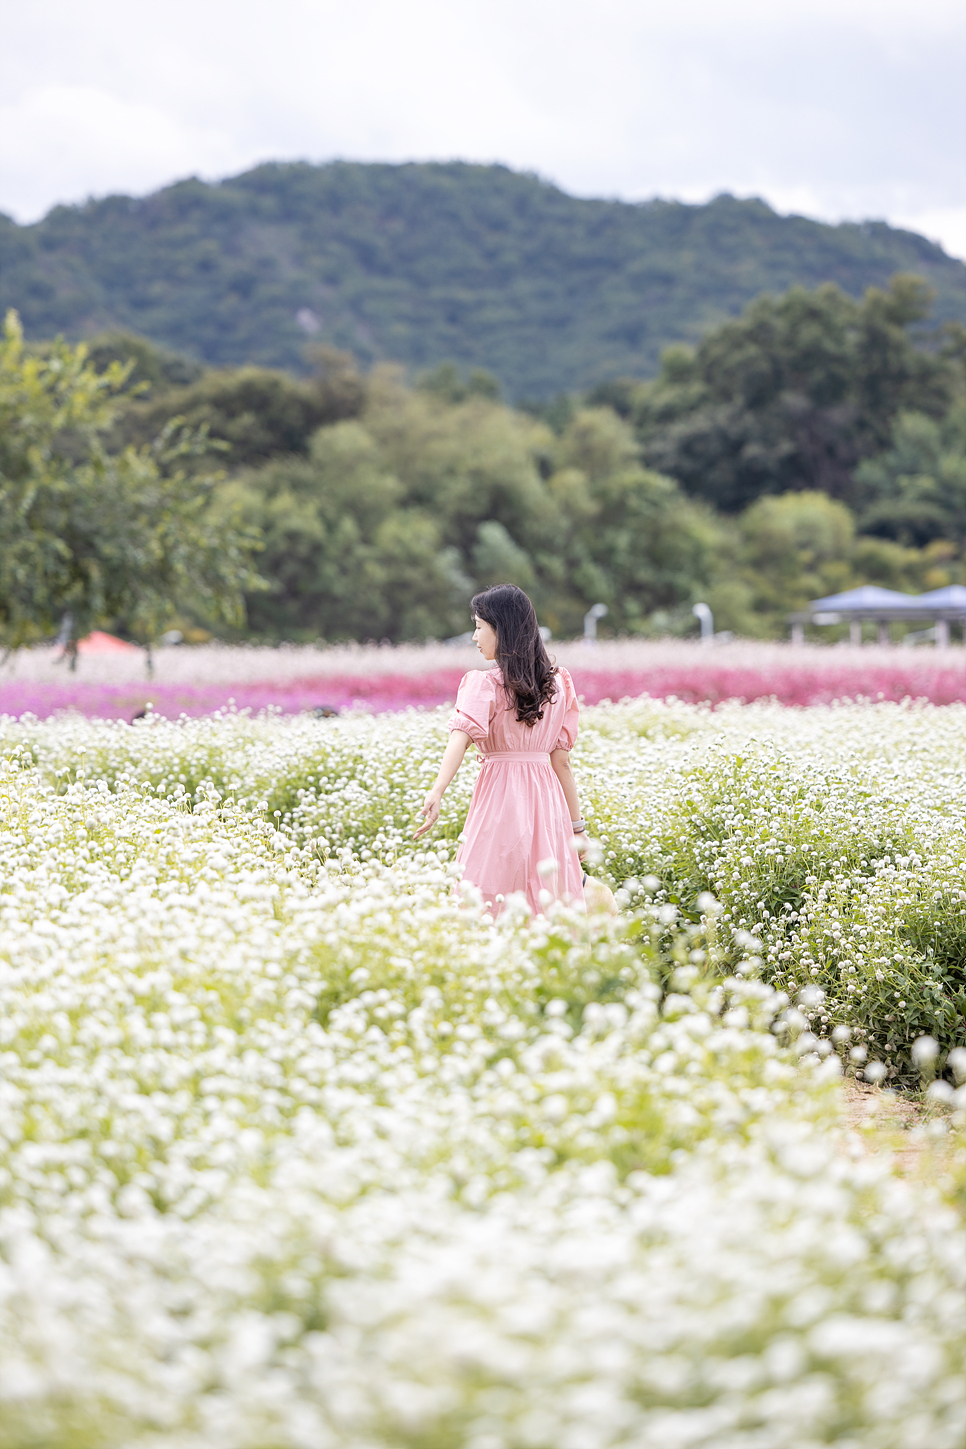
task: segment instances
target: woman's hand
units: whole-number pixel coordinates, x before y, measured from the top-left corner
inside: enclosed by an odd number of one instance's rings
[[[574,846],[579,860],[583,860],[589,852],[589,840],[586,832],[582,832],[574,836]]]
[[[425,823],[414,832],[413,840],[418,839],[432,829],[438,820],[441,806],[441,793],[434,788],[427,793],[423,805],[418,813],[424,818]]]
[[[459,730],[452,730],[441,764],[438,776],[425,798],[423,805],[418,813],[422,815],[425,823],[414,832],[413,839],[418,839],[432,829],[439,819],[442,796],[458,770],[471,740],[469,735]]]

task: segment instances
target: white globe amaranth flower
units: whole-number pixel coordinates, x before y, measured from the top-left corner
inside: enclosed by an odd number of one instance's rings
[[[835,1044],[867,1080],[893,1080],[919,1037],[937,1042],[936,1067],[966,1079],[966,1047],[949,1040],[947,950],[962,912],[962,710],[876,706],[783,712],[769,705],[711,710],[634,701],[588,711],[573,762],[601,850],[600,877],[625,892],[619,917],[560,906],[534,921],[517,901],[494,923],[470,889],[454,893],[453,855],[474,772],[456,778],[437,834],[412,845],[423,764],[434,768],[445,728],[442,711],[320,721],[241,716],[130,728],[78,720],[0,722],[0,1421],[11,1444],[110,1442],[163,1449],[547,1442],[613,1449],[630,1443],[726,1441],[736,1449],[824,1441],[960,1449],[965,1253],[943,1181],[961,1139],[962,1091],[941,1080],[930,1088],[938,1170],[902,1177],[887,1157],[854,1157],[838,1129]],[[753,940],[758,974],[738,975]]]

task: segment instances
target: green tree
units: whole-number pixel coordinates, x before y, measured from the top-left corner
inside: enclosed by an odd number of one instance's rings
[[[470,560],[476,584],[481,589],[500,582],[511,581],[526,591],[534,592],[537,581],[533,563],[528,554],[513,539],[503,524],[496,520],[487,520],[479,525]]]
[[[803,608],[809,601],[843,590],[853,583],[852,557],[855,538],[855,522],[850,510],[843,503],[813,489],[760,498],[741,515],[740,524],[742,570],[751,590],[751,608],[757,620],[756,632],[766,635],[784,631],[787,612]]]
[[[179,387],[186,387],[199,381],[206,371],[203,364],[158,346],[148,339],[121,330],[96,334],[86,342],[88,360],[96,372],[103,373],[116,361],[125,367],[124,393],[134,393],[141,397],[156,397]]]
[[[631,428],[608,408],[579,409],[564,429],[554,455],[558,466],[548,485],[558,508],[558,529],[553,554],[539,557],[545,574],[554,586],[550,594],[551,623],[568,633],[577,631],[585,608],[596,601],[608,604],[608,628],[636,632],[649,629],[652,615],[681,609],[708,592],[719,570],[723,533],[711,510],[685,497],[676,482],[641,466],[638,447]]]
[[[736,575],[747,591],[747,614],[742,626],[743,632],[764,637],[779,637],[787,630],[787,613],[804,608],[811,601],[861,584],[870,583],[914,593],[950,582],[949,562],[954,548],[942,542],[923,549],[910,548],[889,539],[857,536],[855,517],[847,506],[821,492],[807,490],[757,499],[737,520],[739,546],[736,558]]]
[[[966,405],[961,401],[940,421],[922,413],[902,412],[894,423],[890,445],[881,455],[862,461],[855,475],[860,508],[859,525],[862,532],[892,539],[908,546],[922,546],[937,538],[951,541],[960,549],[966,548]]]
[[[438,393],[405,387],[399,369],[377,368],[370,377],[368,401],[363,420],[386,465],[401,482],[405,504],[424,509],[438,522],[447,540],[468,559],[476,543],[479,526],[489,519],[500,522],[517,545],[529,553],[552,540],[556,514],[538,463],[553,443],[548,428],[488,397],[476,393],[454,403]]]
[[[216,527],[207,513],[214,477],[188,478],[180,462],[209,448],[206,437],[170,424],[154,444],[110,455],[103,445],[112,420],[115,394],[125,383],[125,367],[115,362],[99,375],[88,362],[85,349],[55,342],[42,356],[26,354],[18,319],[10,312],[6,320],[0,354],[0,639],[8,649],[49,637],[67,624],[64,636],[69,648],[92,627],[114,625],[148,645],[170,618],[176,601],[236,624],[244,619],[243,591],[260,583],[250,561],[254,540],[226,520]]]
[[[258,465],[279,454],[305,454],[311,434],[320,426],[360,414],[365,402],[365,385],[349,355],[318,346],[308,351],[315,372],[311,378],[297,379],[283,372],[253,367],[208,371],[188,385],[160,387],[153,383],[149,398],[133,397],[119,411],[115,432],[117,443],[144,444],[154,439],[174,416],[192,430],[204,429],[211,438],[225,444],[225,462],[234,469]],[[127,354],[137,360],[134,376],[140,369],[149,381],[160,369],[149,357],[142,361],[140,351]]]
[[[589,604],[607,602],[609,628],[644,630],[655,610],[681,608],[706,591],[719,563],[721,529],[709,509],[686,498],[674,482],[641,467],[633,431],[609,409],[579,410],[558,439],[544,425],[477,394],[453,403],[434,390],[406,388],[393,370],[378,370],[369,381],[367,405],[361,417],[319,429],[311,440],[308,459],[286,458],[247,473],[221,491],[221,499],[261,530],[265,538],[264,571],[273,581],[272,593],[250,600],[250,621],[257,632],[284,637],[404,639],[462,633],[473,589],[501,581],[515,582],[531,593],[540,616],[557,634],[578,632]]]
[[[406,491],[376,441],[361,422],[347,421],[319,430],[311,442],[309,458],[281,458],[226,485],[219,492],[215,509],[237,514],[264,537],[263,570],[271,581],[270,591],[249,600],[249,621],[256,633],[272,637],[339,640],[388,638],[395,641],[457,632],[462,627],[472,583],[460,573],[458,552],[447,546],[438,520],[421,508],[401,507]]]
[[[705,498],[726,511],[738,511],[763,494],[779,494],[795,488],[820,491],[854,504],[854,471],[858,463],[886,446],[895,417],[902,410],[916,410],[938,419],[948,407],[955,379],[952,360],[919,347],[915,330],[929,312],[930,292],[919,278],[898,275],[887,292],[872,287],[858,303],[830,283],[811,292],[796,287],[780,298],[760,297],[737,319],[712,330],[693,353],[679,346],[665,353],[659,379],[640,386],[629,404],[646,463],[678,479],[688,493]]]
[[[499,381],[491,372],[480,368],[471,369],[465,381],[459,365],[451,361],[443,361],[419,377],[417,386],[421,389],[433,393],[450,403],[459,403],[471,396],[479,396],[497,400],[500,395]]]

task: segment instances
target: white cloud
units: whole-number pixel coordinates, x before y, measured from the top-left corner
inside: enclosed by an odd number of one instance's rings
[[[185,174],[227,175],[266,157],[499,160],[546,175],[579,194],[640,198],[657,193],[697,201],[722,190],[762,195],[777,206],[827,218],[930,218],[931,233],[962,251],[961,212],[966,196],[960,141],[963,105],[964,20],[958,0],[731,0],[680,0],[673,6],[651,0],[348,0],[170,0],[162,7],[136,6],[125,0],[36,0],[8,14],[0,73],[5,98],[0,146],[0,206],[25,219],[40,216],[52,202],[120,189],[142,192]]]
[[[13,214],[32,216],[54,199],[125,190],[143,191],[202,165],[211,171],[233,166],[238,158],[228,135],[211,128],[194,126],[150,104],[132,102],[90,87],[51,85],[27,93],[17,105],[0,106],[0,170],[3,176],[3,203]]]
[[[889,219],[894,225],[913,231],[941,244],[951,255],[966,258],[966,205],[958,207],[939,208],[907,214],[899,212]]]

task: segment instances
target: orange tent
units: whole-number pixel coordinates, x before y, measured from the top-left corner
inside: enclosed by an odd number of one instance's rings
[[[124,652],[141,652],[140,646],[128,642],[102,631],[92,631],[92,633],[78,641],[77,649],[80,654],[98,654]]]

